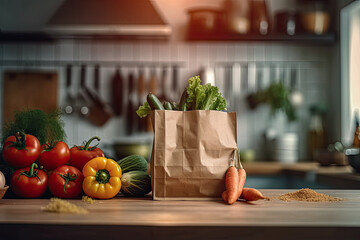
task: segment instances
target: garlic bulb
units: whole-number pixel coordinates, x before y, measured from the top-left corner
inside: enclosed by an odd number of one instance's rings
[[[4,174],[0,171],[0,188],[3,188],[5,185],[5,178]]]

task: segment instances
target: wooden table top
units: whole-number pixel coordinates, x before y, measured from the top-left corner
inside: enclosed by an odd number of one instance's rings
[[[281,229],[286,230],[293,229],[297,231],[301,229],[318,229],[316,233],[326,230],[327,234],[331,233],[332,228],[343,228],[349,230],[351,234],[360,232],[360,190],[318,190],[318,192],[327,194],[345,199],[339,202],[302,202],[296,201],[284,202],[275,198],[280,195],[294,190],[262,190],[263,194],[270,197],[270,201],[263,200],[250,203],[242,202],[237,202],[233,205],[227,205],[220,201],[153,201],[150,197],[137,199],[132,198],[118,197],[108,200],[98,200],[93,205],[77,200],[68,200],[71,202],[84,207],[90,212],[86,215],[64,214],[44,212],[40,208],[48,203],[50,199],[0,199],[0,234],[4,228],[17,232],[16,229],[31,229],[46,226],[49,231],[62,231],[67,228],[76,229],[94,229],[112,226],[112,230],[105,231],[109,234],[122,227],[128,229],[149,230],[153,235],[156,228],[162,229],[166,228],[173,229],[177,227],[196,229],[222,229],[235,230],[234,235],[241,229],[252,229],[256,232],[255,228],[274,231]],[[9,239],[14,235],[8,234]],[[279,234],[276,239],[281,239]]]

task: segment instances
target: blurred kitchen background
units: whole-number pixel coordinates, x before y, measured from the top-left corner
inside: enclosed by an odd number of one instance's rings
[[[0,0],[0,125],[11,119],[14,109],[36,104],[45,110],[57,107],[62,108],[68,146],[79,144],[95,135],[102,139],[100,145],[112,156],[121,157],[125,150],[114,150],[113,145],[121,147],[126,144],[145,145],[134,149],[146,155],[152,139],[151,127],[147,121],[139,121],[134,111],[144,102],[148,91],[177,102],[189,77],[200,74],[203,82],[218,85],[228,101],[228,111],[236,111],[238,119],[238,146],[242,153],[243,161],[293,163],[319,162],[325,165],[333,164],[343,166],[348,164],[343,149],[352,145],[355,131],[356,103],[350,92],[354,87],[349,79],[356,79],[356,67],[348,62],[355,58],[349,54],[353,41],[357,47],[360,43],[358,30],[353,33],[351,29],[351,14],[355,14],[357,23],[360,13],[357,1],[343,0],[205,0],[136,0],[132,1],[118,0],[54,0],[50,1],[32,0]]]

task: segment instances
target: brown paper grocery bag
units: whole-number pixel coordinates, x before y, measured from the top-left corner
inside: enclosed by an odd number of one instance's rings
[[[156,110],[151,112],[154,134],[154,139],[151,160],[151,173],[153,197],[154,200],[199,200],[220,198],[222,193],[225,189],[225,176],[233,151],[237,146],[236,113],[230,113],[217,111],[201,110],[183,112],[183,111]]]

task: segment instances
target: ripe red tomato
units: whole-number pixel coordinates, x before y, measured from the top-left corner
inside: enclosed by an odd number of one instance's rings
[[[15,168],[21,168],[28,167],[35,162],[38,157],[40,153],[40,143],[38,139],[34,136],[21,132],[13,136],[8,137],[5,141],[3,147],[3,152],[2,152],[4,160],[11,166]]]
[[[52,142],[49,144],[45,144],[41,146],[41,151],[40,155],[37,162],[47,170],[52,170],[60,166],[64,165],[69,161],[70,157],[70,151],[68,146],[65,142],[59,141],[55,141],[57,142]]]
[[[10,183],[12,191],[18,196],[26,198],[37,198],[42,196],[45,192],[47,188],[47,177],[46,173],[42,170],[36,169],[38,164],[34,163],[29,167],[21,169],[18,169],[12,174]]]
[[[101,149],[96,147],[97,146],[91,147],[90,148],[90,143],[95,139],[99,141],[101,139],[95,136],[88,141],[86,142],[85,146],[75,146],[70,149],[70,158],[69,163],[71,166],[75,166],[77,168],[81,171],[86,163],[90,160],[97,157],[103,157],[105,156],[102,150]]]
[[[82,192],[83,174],[76,168],[72,166],[64,165],[55,169],[52,173],[49,178],[48,185],[51,192],[55,197],[64,198],[75,198],[80,197]]]

